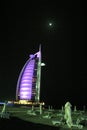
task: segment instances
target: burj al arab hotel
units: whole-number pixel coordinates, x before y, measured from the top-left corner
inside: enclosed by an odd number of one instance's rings
[[[17,83],[16,92],[16,101],[17,101],[26,102],[24,101],[33,102],[40,102],[40,90],[41,74],[41,66],[43,66],[46,64],[42,63],[41,62],[41,44],[39,47],[39,51],[37,53],[33,54],[31,54],[28,60],[27,60],[20,73],[19,76]]]

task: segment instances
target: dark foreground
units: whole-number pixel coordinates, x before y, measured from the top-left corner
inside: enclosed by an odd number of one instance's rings
[[[12,129],[10,130],[15,129],[15,130],[18,129],[23,129],[24,128],[26,130],[29,128],[29,130],[73,130],[72,128],[70,129],[68,128],[54,127],[46,125],[32,123],[30,122],[24,121],[16,117],[11,117],[10,119],[0,118],[0,130],[2,129],[2,130],[6,128],[7,129]],[[87,130],[87,128],[83,128],[85,129],[81,129],[83,130]],[[79,129],[74,129],[74,130],[78,130]]]
[[[15,117],[12,117],[9,119],[0,118],[0,130],[6,128],[7,129],[11,128],[9,129],[16,129],[14,130],[19,129],[23,129],[24,128],[26,130],[29,128],[29,130],[63,130],[57,127],[56,128],[51,126],[44,125],[31,123],[31,122],[24,121],[20,119]]]

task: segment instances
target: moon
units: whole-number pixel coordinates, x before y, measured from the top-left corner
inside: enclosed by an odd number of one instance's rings
[[[52,26],[53,25],[51,21],[49,24],[49,26]]]

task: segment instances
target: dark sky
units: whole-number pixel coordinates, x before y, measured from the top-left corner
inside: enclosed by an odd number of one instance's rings
[[[19,74],[22,68],[29,57],[29,54],[38,52],[39,44],[43,45],[42,46],[42,59],[44,63],[45,61],[46,66],[42,68],[41,87],[41,100],[44,100],[48,104],[59,106],[69,100],[73,105],[83,106],[81,105],[87,105],[87,96],[86,92],[87,84],[87,69],[86,58],[87,60],[86,53],[86,22],[85,3],[82,1],[77,2],[67,1],[53,2],[45,0],[39,1],[32,1],[31,3],[27,2],[23,2],[19,3],[16,1],[16,3],[12,2],[13,3],[4,2],[0,4],[0,42],[0,100],[11,99],[15,99],[16,87],[17,82]],[[48,25],[49,21],[53,23],[53,26],[50,28]]]

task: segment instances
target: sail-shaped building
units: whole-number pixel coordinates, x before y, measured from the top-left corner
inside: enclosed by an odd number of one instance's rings
[[[41,73],[41,66],[43,66],[46,64],[42,63],[41,62],[41,44],[39,47],[39,51],[37,53],[33,54],[31,54],[29,58],[26,62],[20,73],[17,84],[16,91],[16,101],[22,101],[20,102],[24,101],[33,102],[38,102],[36,103],[40,102],[40,89]]]

